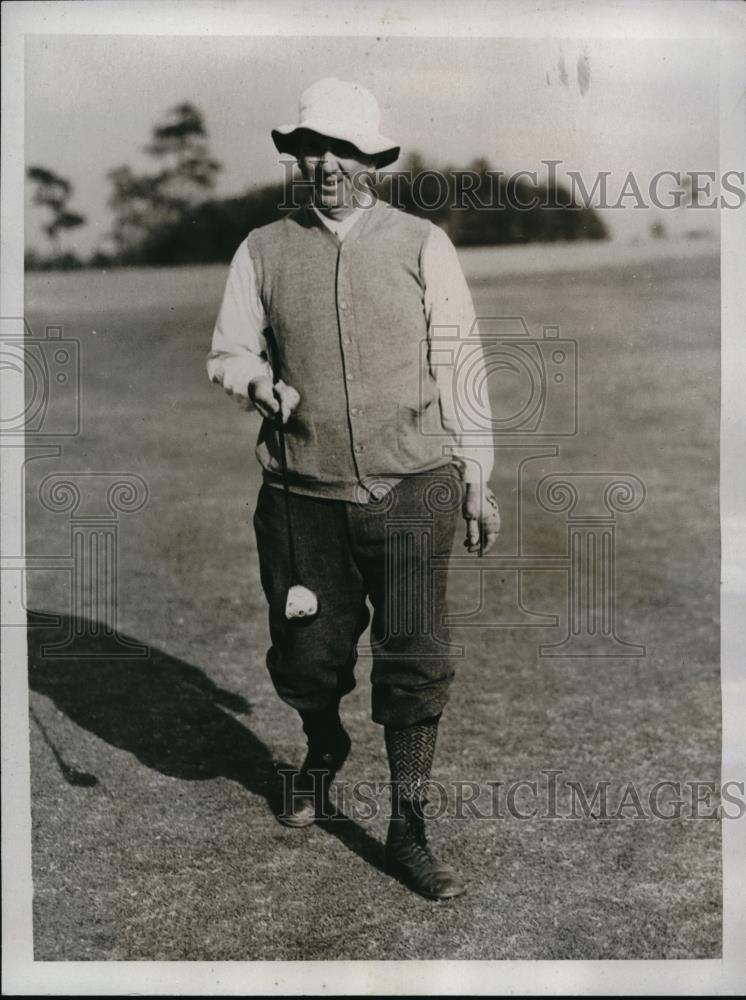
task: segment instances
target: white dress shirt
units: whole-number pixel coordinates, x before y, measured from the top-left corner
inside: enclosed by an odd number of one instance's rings
[[[264,332],[269,325],[257,286],[255,271],[246,239],[233,256],[221,307],[214,330],[207,366],[210,380],[219,384],[244,408],[250,410],[254,408],[248,396],[248,382],[259,376],[272,377]],[[476,344],[475,314],[470,292],[454,246],[445,231],[433,225],[423,248],[421,267],[424,286],[424,306],[429,336],[437,328],[446,328],[435,336],[449,338],[442,343],[452,350],[438,351],[438,358],[457,353],[458,340],[464,341],[470,332],[469,371],[474,372]],[[452,365],[439,360],[433,373],[438,385],[443,426],[454,441],[451,451],[465,483],[487,483],[493,468],[493,449],[489,447],[472,447],[465,441],[453,398],[454,373]],[[359,207],[342,220],[335,220],[314,209],[322,222],[342,241],[365,208]],[[480,418],[489,420],[489,403],[485,392],[480,400]]]

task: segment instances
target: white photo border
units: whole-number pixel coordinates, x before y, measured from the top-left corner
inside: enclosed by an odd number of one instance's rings
[[[427,994],[445,995],[738,994],[746,979],[744,892],[746,881],[746,819],[723,823],[723,960],[656,961],[176,962],[34,962],[32,947],[28,693],[24,629],[4,629],[2,649],[3,977],[5,994],[77,995],[142,993],[150,995]],[[720,44],[721,172],[744,169],[746,161],[746,10],[736,0],[713,3],[690,0],[617,0],[526,5],[520,2],[386,2],[370,0],[274,4],[267,0],[226,2],[131,0],[52,2],[11,0],[2,6],[2,270],[0,292],[2,315],[23,316],[23,236],[24,36],[28,34],[294,35],[611,38],[706,40]],[[722,571],[721,609],[723,728],[722,781],[743,781],[746,774],[746,614],[746,395],[743,391],[746,356],[745,212],[722,211],[722,365],[721,488]],[[22,510],[3,502],[1,533],[3,549],[23,536]],[[23,377],[2,371],[3,409],[16,414],[23,397]],[[2,500],[18,494],[7,449],[0,449],[4,464]],[[21,593],[10,585],[2,591],[3,613],[22,613]]]

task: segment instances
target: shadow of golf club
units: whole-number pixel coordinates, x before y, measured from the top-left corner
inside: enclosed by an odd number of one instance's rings
[[[237,782],[252,794],[263,797],[276,817],[283,808],[283,797],[278,772],[293,765],[274,760],[269,749],[236,715],[250,716],[252,706],[241,696],[218,687],[201,669],[151,646],[143,659],[124,659],[114,641],[97,622],[77,622],[74,652],[61,659],[46,648],[72,635],[72,618],[60,614],[58,626],[34,624],[31,613],[28,634],[29,683],[31,690],[48,697],[69,719],[114,747],[132,753],[143,766],[182,780],[207,780],[223,777]],[[317,825],[378,870],[385,871],[383,846],[348,816],[342,815]],[[95,786],[98,779],[78,770],[61,756],[47,730],[34,715],[46,745],[50,748],[66,781],[73,785]]]
[[[94,787],[99,784],[98,779],[88,772],[82,771],[68,764],[50,737],[46,728],[31,705],[29,711],[30,717],[38,728],[43,740],[56,760],[63,777],[68,784],[75,787]]]

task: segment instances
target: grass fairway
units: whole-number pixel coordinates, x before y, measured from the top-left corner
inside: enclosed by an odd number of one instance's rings
[[[145,479],[150,495],[142,511],[118,517],[118,622],[121,633],[151,648],[147,660],[116,659],[103,637],[83,637],[73,658],[53,659],[42,650],[56,635],[36,622],[30,630],[35,955],[38,960],[447,959],[714,959],[721,950],[720,828],[714,819],[592,818],[587,819],[446,817],[433,825],[433,844],[466,875],[471,892],[451,904],[434,904],[413,895],[381,871],[386,815],[338,821],[304,831],[284,829],[273,817],[274,767],[298,761],[303,746],[296,716],[275,697],[264,668],[267,631],[251,521],[260,477],[252,450],[258,424],[207,382],[204,361],[226,269],[204,269],[29,277],[27,316],[37,334],[52,323],[80,341],[82,433],[64,444],[61,458],[39,458],[27,463],[29,554],[66,556],[69,542],[68,514],[50,512],[38,503],[38,484],[51,472],[130,472]],[[550,324],[578,341],[580,432],[552,455],[528,464],[531,481],[548,472],[632,472],[648,490],[641,509],[617,519],[618,634],[647,648],[644,659],[546,658],[537,649],[563,635],[565,592],[563,573],[526,573],[523,599],[532,610],[561,616],[557,628],[457,628],[454,636],[466,649],[441,732],[434,776],[442,782],[542,781],[542,769],[561,770],[560,782],[610,782],[611,793],[634,781],[643,799],[656,781],[720,781],[718,442],[719,414],[719,271],[714,256],[530,276],[501,275],[498,254],[492,278],[481,268],[472,286],[481,314],[524,317],[533,334]],[[386,780],[381,730],[369,720],[368,660],[361,656],[358,684],[342,708],[355,743],[344,779]],[[493,484],[506,514],[499,552],[517,551],[516,451],[500,448]],[[51,567],[28,573],[28,604],[35,612],[70,613],[69,576]],[[510,620],[516,574],[489,573],[483,622]],[[529,516],[530,550],[558,556],[564,547],[564,515],[545,519]],[[477,568],[451,577],[452,610],[463,615],[478,606]]]

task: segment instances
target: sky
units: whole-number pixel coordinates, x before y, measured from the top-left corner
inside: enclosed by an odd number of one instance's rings
[[[417,149],[428,164],[465,166],[476,157],[485,156],[497,170],[543,170],[542,159],[563,160],[563,169],[578,170],[591,186],[597,171],[612,171],[608,189],[615,196],[632,170],[644,188],[657,170],[718,170],[718,57],[716,48],[690,41],[426,38],[398,37],[294,37],[27,35],[25,77],[25,162],[45,166],[71,180],[75,190],[69,206],[89,220],[68,243],[85,253],[102,243],[111,225],[106,171],[123,164],[147,169],[143,148],[155,123],[174,105],[189,100],[203,112],[213,153],[225,166],[217,182],[217,195],[231,195],[284,177],[269,132],[274,125],[296,121],[299,93],[318,78],[331,75],[361,83],[377,96],[382,109],[382,131],[402,144],[404,154]],[[626,240],[649,230],[651,214],[629,208],[604,214],[614,236]],[[43,248],[43,210],[31,206],[27,195],[27,244]],[[695,224],[713,223],[713,213],[700,212]],[[674,213],[664,213],[664,223],[675,230]]]

